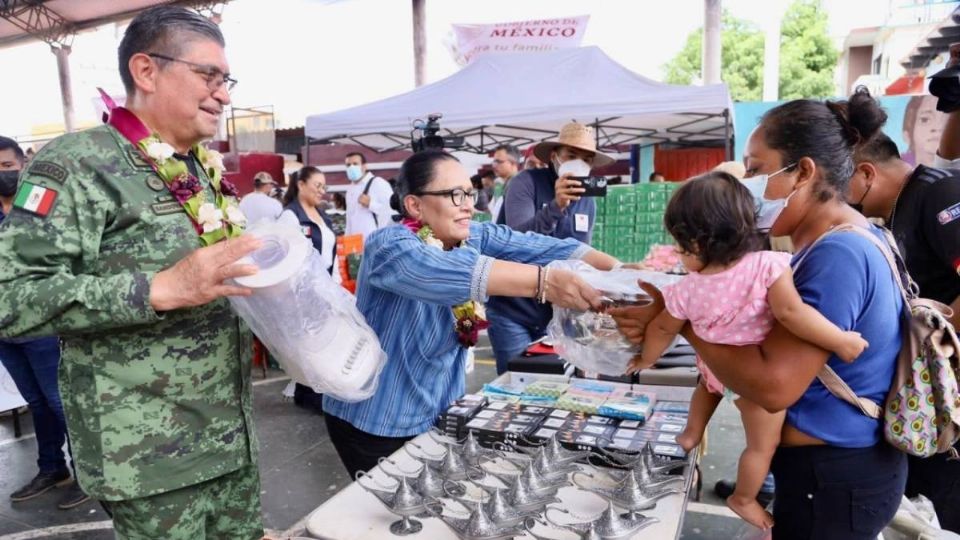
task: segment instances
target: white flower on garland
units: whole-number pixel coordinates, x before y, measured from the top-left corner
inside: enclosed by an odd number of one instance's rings
[[[242,226],[246,224],[246,218],[242,211],[235,205],[231,205],[226,208],[226,217],[227,221],[234,225],[238,226]]]
[[[485,305],[483,303],[475,301],[474,303],[475,315],[480,319],[487,320],[485,309]]]
[[[427,237],[424,241],[426,245],[434,247],[443,250],[444,246],[443,242],[431,234],[431,235]]]
[[[222,211],[216,207],[213,203],[205,203],[199,207],[197,221],[202,227],[205,234],[222,228],[224,215]]]
[[[146,150],[147,155],[157,163],[162,163],[171,158],[175,154],[175,149],[169,144],[161,142],[154,142],[147,145]]]
[[[224,156],[218,151],[210,149],[206,149],[206,157],[204,165],[207,169],[213,168],[222,172],[226,170],[224,163]]]

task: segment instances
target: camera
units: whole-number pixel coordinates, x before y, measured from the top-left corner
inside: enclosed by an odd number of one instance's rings
[[[443,116],[439,113],[429,114],[425,125],[421,119],[414,122],[414,128],[411,134],[411,145],[414,152],[419,152],[432,149],[439,150],[446,148],[454,149],[461,148],[464,144],[464,138],[451,136],[447,137],[438,135],[440,129],[439,120]]]
[[[608,178],[600,176],[573,176],[571,179],[580,181],[582,186],[586,191],[580,195],[584,197],[605,197],[607,193]]]

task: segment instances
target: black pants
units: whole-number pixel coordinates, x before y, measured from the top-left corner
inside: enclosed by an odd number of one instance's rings
[[[906,483],[907,467],[906,455],[884,442],[872,447],[851,449],[827,446],[782,447],[777,450],[771,466],[776,481],[773,540],[858,540],[874,540],[880,532],[891,520],[899,507]]]
[[[908,455],[909,471],[906,492],[908,497],[914,497],[920,493],[932,501],[942,529],[960,533],[960,461],[947,459],[948,454],[939,454],[928,458],[919,458]]]
[[[404,443],[414,437],[384,437],[371,434],[358,429],[349,423],[328,413],[324,417],[329,435],[342,462],[348,471],[351,479],[355,479],[358,471],[368,471],[377,465],[380,458],[389,456],[402,447]]]

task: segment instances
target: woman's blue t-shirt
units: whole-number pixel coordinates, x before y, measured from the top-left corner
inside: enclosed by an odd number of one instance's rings
[[[891,385],[901,344],[901,316],[902,298],[887,261],[879,249],[866,238],[854,232],[838,232],[829,236],[811,248],[799,268],[794,269],[795,285],[805,303],[813,307],[841,329],[858,331],[870,346],[852,363],[845,363],[832,353],[827,363],[858,395],[883,405]],[[801,398],[788,409],[786,421],[800,431],[838,447],[857,448],[872,446],[882,440],[881,421],[869,418],[858,409],[832,395],[818,379],[814,379]],[[883,234],[875,228],[871,231],[883,241]],[[803,256],[801,251],[794,258],[794,262]]]

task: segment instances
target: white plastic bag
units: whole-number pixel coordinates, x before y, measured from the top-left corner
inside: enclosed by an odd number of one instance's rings
[[[239,285],[253,288],[255,293],[248,297],[229,297],[235,310],[274,356],[293,380],[341,400],[351,402],[367,399],[375,392],[379,376],[387,359],[377,337],[355,305],[355,299],[332,280],[311,242],[302,234],[298,221],[292,214],[285,212],[276,221],[260,220],[245,231],[264,240],[263,247],[239,262],[258,266],[261,270],[255,275],[236,279]]]
[[[631,359],[640,351],[639,347],[628,342],[619,331],[613,318],[606,314],[589,311],[585,312],[554,306],[552,319],[548,326],[548,333],[559,355],[565,360],[585,371],[612,376],[623,375]],[[606,303],[611,306],[646,305],[652,302],[652,298],[643,291],[638,284],[639,280],[650,282],[659,288],[677,281],[683,277],[653,272],[624,269],[609,271],[600,271],[578,259],[552,262],[548,267],[572,271],[604,295]]]
[[[902,498],[901,505],[892,521],[883,531],[879,538],[883,540],[939,540],[960,539],[960,535],[941,529],[935,510],[931,501],[922,495],[912,499]]]

